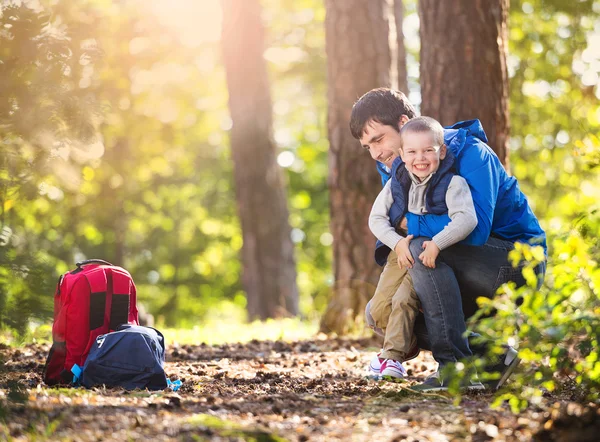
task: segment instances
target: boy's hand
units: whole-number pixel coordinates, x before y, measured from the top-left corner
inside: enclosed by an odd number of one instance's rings
[[[412,268],[412,264],[415,262],[409,249],[409,245],[414,235],[409,235],[397,243],[394,250],[397,255],[398,259],[398,264],[400,268]]]
[[[419,258],[425,266],[431,268],[435,268],[435,263],[436,259],[439,254],[440,250],[436,244],[432,241],[425,241],[423,244],[423,249],[425,249],[419,256]]]

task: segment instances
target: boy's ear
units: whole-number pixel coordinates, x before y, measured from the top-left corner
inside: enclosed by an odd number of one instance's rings
[[[439,155],[440,160],[443,160],[445,157],[447,152],[447,148],[445,144],[443,144],[440,148],[440,157]]]
[[[400,130],[403,126],[407,122],[409,121],[409,117],[407,115],[403,114],[402,114],[399,119],[398,124],[398,129]]]

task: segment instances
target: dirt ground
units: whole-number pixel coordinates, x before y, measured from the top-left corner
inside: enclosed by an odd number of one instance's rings
[[[466,394],[458,405],[451,396],[442,394],[430,395],[413,393],[406,389],[433,372],[436,365],[427,351],[407,364],[410,382],[403,384],[365,380],[365,369],[379,343],[373,340],[324,339],[292,343],[263,341],[253,341],[247,344],[178,346],[168,348],[166,371],[173,380],[179,378],[184,384],[178,392],[125,391],[118,389],[49,388],[42,383],[42,371],[48,346],[32,345],[16,349],[0,345],[0,356],[4,361],[0,371],[0,440],[55,440],[60,441],[136,440],[296,441],[476,441],[499,440],[578,441],[597,440],[600,433],[600,412],[594,404],[577,403],[567,389],[544,398],[543,403],[530,407],[519,415],[512,414],[507,405],[495,410],[488,407],[494,396],[489,392]]]

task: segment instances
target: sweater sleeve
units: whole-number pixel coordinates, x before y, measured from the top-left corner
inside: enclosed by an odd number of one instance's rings
[[[378,239],[392,250],[402,238],[391,225],[389,215],[389,211],[393,203],[393,198],[391,190],[391,180],[389,180],[377,197],[373,205],[369,218],[369,227],[372,232]]]
[[[438,247],[442,250],[464,239],[474,230],[477,225],[478,221],[470,189],[465,179],[455,174],[450,183],[446,195],[446,204],[448,208],[448,215],[451,221],[445,226],[443,230],[432,238]]]

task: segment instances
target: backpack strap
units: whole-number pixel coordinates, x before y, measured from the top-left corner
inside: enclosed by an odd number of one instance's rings
[[[103,267],[98,267],[83,274],[88,282],[90,289],[89,329],[92,330],[108,325],[108,318],[106,314],[109,301],[108,292],[107,288],[108,288],[107,276]]]
[[[85,276],[90,286],[91,293],[102,293],[107,291],[107,280],[106,275],[103,268],[97,268],[85,274]]]
[[[131,286],[132,282],[129,274],[117,267],[111,268],[112,278],[112,293],[110,305],[110,313],[109,330],[116,330],[119,325],[128,323],[130,304],[130,300]]]

